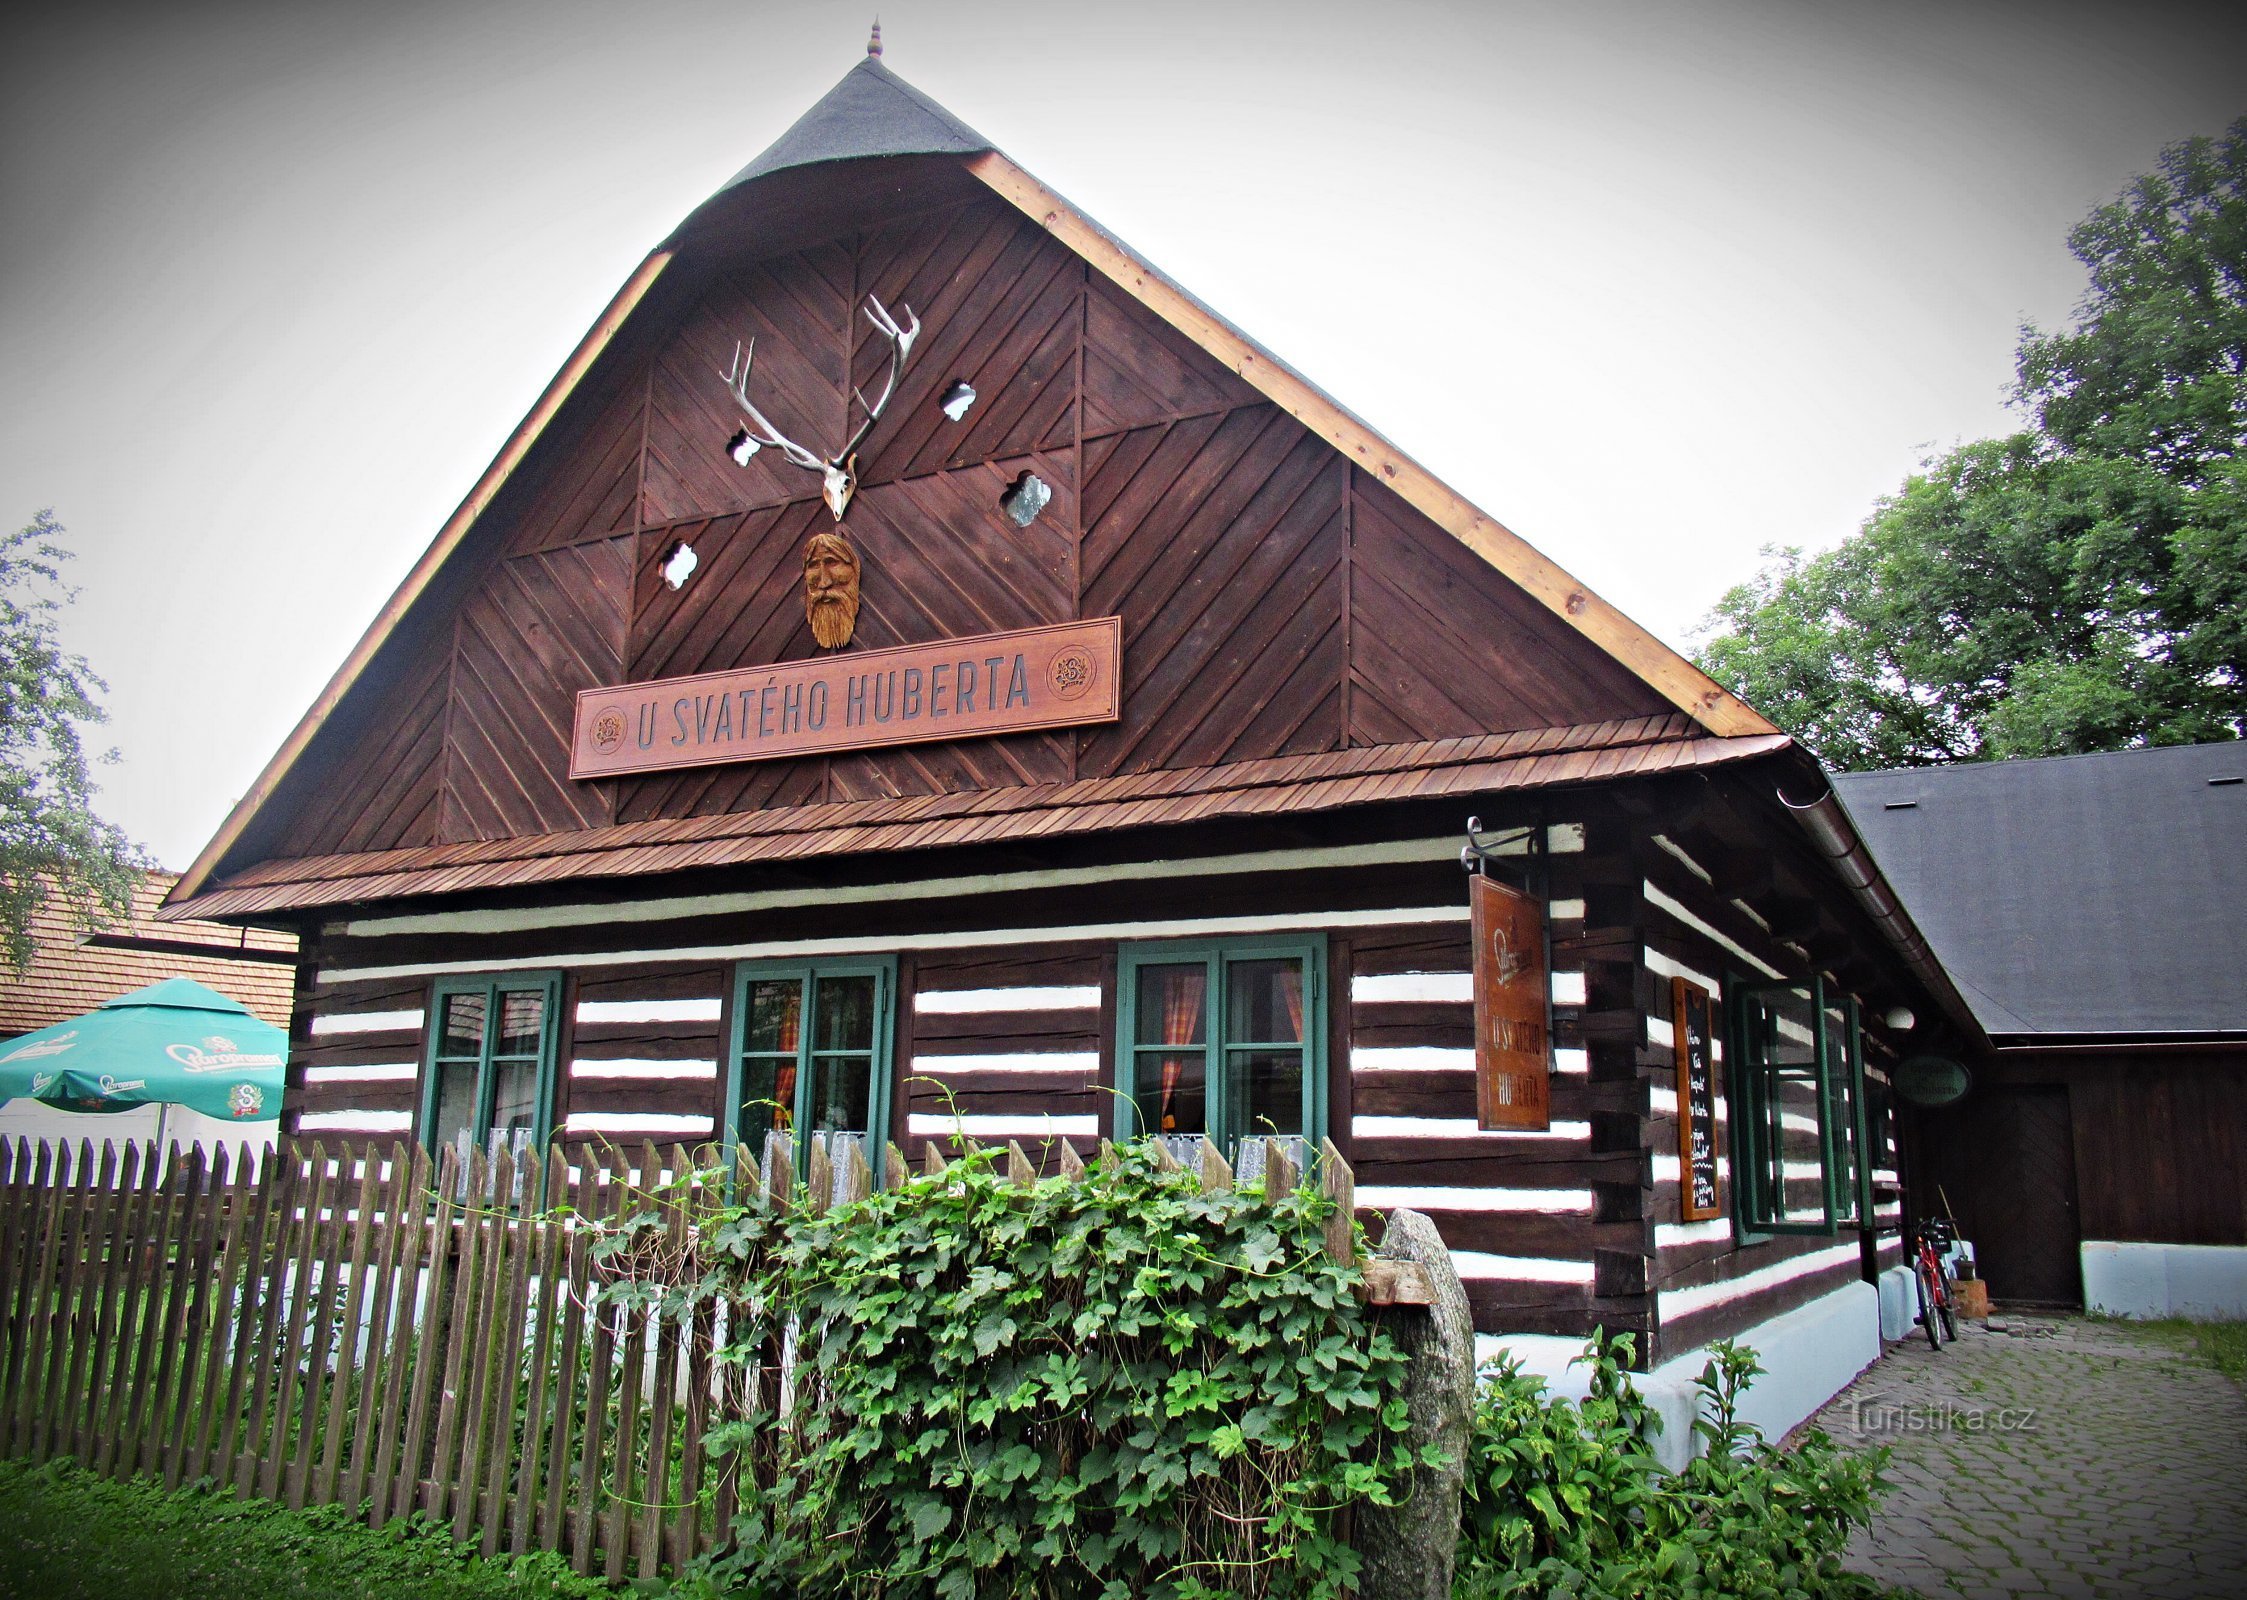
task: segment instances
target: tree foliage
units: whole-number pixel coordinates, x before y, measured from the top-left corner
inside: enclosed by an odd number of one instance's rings
[[[71,555],[60,542],[64,530],[50,510],[41,510],[28,526],[0,538],[0,964],[20,972],[35,953],[30,921],[45,904],[59,900],[83,922],[98,924],[126,916],[142,855],[120,830],[97,815],[83,728],[107,720],[97,697],[107,689],[82,657],[64,650],[59,637],[59,613],[76,594],[62,582],[61,568]]]
[[[1796,549],[1767,550],[1763,571],[1725,596],[1705,625],[1700,664],[1836,767],[1853,769],[2216,740],[2247,732],[2247,342],[2247,118],[2216,139],[2194,138],[2164,150],[2158,167],[2075,227],[2068,243],[2089,274],[2089,290],[2066,331],[2023,330],[2014,397],[2031,424],[2011,437],[1970,443],[1930,461],[1837,549],[1809,558]]]

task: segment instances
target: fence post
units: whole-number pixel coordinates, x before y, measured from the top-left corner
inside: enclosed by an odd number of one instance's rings
[[[1212,1141],[1204,1136],[1196,1152],[1196,1169],[1202,1192],[1213,1193],[1232,1189],[1234,1181],[1234,1170]]]
[[[1355,1198],[1354,1173],[1331,1139],[1321,1139],[1319,1153],[1320,1190],[1337,1208],[1324,1225],[1325,1252],[1338,1263],[1348,1265],[1355,1260]]]
[[[1444,1453],[1445,1466],[1416,1466],[1397,1505],[1359,1508],[1356,1543],[1363,1562],[1359,1591],[1362,1600],[1450,1600],[1460,1524],[1460,1505],[1474,1387],[1474,1338],[1471,1312],[1449,1252],[1430,1218],[1401,1207],[1390,1215],[1379,1257],[1417,1263],[1434,1289],[1432,1305],[1398,1306],[1374,1311],[1407,1354],[1408,1367],[1404,1392],[1410,1423],[1403,1447],[1417,1454],[1431,1444]]]

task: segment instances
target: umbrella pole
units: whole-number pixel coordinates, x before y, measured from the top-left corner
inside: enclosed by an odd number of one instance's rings
[[[160,1171],[168,1172],[169,1154],[165,1140],[166,1125],[168,1117],[169,1102],[159,1102],[159,1113],[156,1127],[155,1140]]]

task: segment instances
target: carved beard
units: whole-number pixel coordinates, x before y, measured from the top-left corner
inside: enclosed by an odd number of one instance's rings
[[[853,634],[858,607],[858,596],[854,585],[830,590],[826,595],[807,595],[807,615],[815,641],[821,648],[836,649],[848,643]]]

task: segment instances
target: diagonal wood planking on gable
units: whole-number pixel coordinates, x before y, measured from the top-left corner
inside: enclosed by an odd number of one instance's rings
[[[1084,270],[1079,260],[1010,208],[987,203],[902,223],[871,236],[860,257],[860,298],[872,294],[901,319],[909,305],[924,324],[897,392],[861,456],[861,482],[871,484],[1020,453],[1047,443],[1068,442]],[[890,341],[861,314],[854,323],[853,382],[871,399],[878,396],[890,361]],[[955,380],[971,383],[979,396],[965,418],[954,423],[938,403]]]
[[[1085,613],[1123,616],[1127,686],[1121,723],[1082,736],[1079,776],[1336,748],[1342,743],[1339,709],[1344,542],[1343,496],[1347,470],[1320,441],[1274,407],[1260,406],[1138,431],[1099,453],[1085,489],[1087,529],[1082,557]]]
[[[507,544],[508,554],[525,554],[608,534],[628,532],[640,521],[639,501],[641,449],[646,407],[645,371],[631,370],[614,376],[615,387],[600,410],[577,432],[535,494],[513,518]]]
[[[1088,272],[1084,340],[1084,435],[1088,439],[1167,420],[1259,404],[1263,397],[1097,272]]]
[[[1652,689],[1389,490],[1352,471],[1352,743],[1400,742],[1542,726],[1562,726],[1661,713],[1669,707]]]
[[[303,855],[375,851],[437,843],[442,800],[451,653],[440,648],[411,652],[402,679],[390,687],[370,726],[366,782],[328,785],[314,792],[275,847],[276,854]]]
[[[571,719],[578,690],[616,681],[621,673],[632,573],[633,539],[619,538],[499,561],[459,612],[455,632],[448,716],[448,761],[441,837],[447,842],[604,825],[613,820],[612,784],[572,782],[567,775]]]

